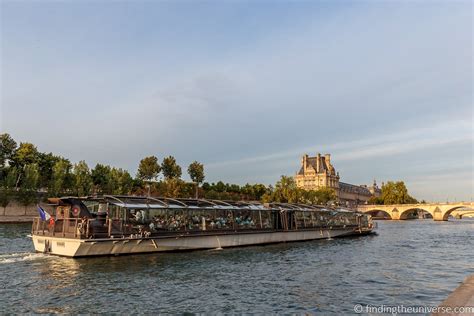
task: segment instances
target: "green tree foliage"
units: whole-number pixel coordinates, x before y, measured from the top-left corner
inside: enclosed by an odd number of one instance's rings
[[[195,184],[195,197],[198,198],[198,192],[199,184],[203,182],[205,178],[204,171],[204,165],[196,161],[193,161],[188,167],[188,173],[191,179]]]
[[[381,199],[385,205],[396,204],[408,204],[417,203],[417,200],[408,194],[408,191],[403,181],[390,181],[385,184],[382,187]]]
[[[286,176],[281,176],[280,180],[276,183],[274,192],[273,193],[273,199],[275,202],[294,203],[299,203],[302,197],[302,191],[297,188],[294,178]]]
[[[111,167],[109,166],[103,165],[101,164],[97,164],[93,170],[91,172],[94,188],[94,192],[97,194],[110,194],[111,174]]]
[[[5,133],[1,134],[0,135],[0,168],[3,168],[6,164],[7,161],[11,161],[12,160],[15,153],[17,147],[17,143],[14,140],[9,134]]]
[[[195,161],[189,165],[188,170],[187,170],[190,177],[193,182],[198,183],[198,184],[203,182],[205,178],[204,171],[204,165],[196,161]]]
[[[368,200],[368,204],[381,205],[385,204],[384,203],[383,199],[380,197],[373,196]]]
[[[66,193],[70,190],[72,183],[72,177],[71,173],[72,165],[67,159],[62,158],[57,161],[54,165],[52,169],[52,173],[49,192],[51,196],[59,196]]]
[[[261,200],[263,196],[269,189],[265,185],[261,184],[247,184],[243,186],[240,186],[236,184],[231,184],[220,181],[216,183],[203,182],[202,187],[203,196],[208,199],[233,200],[241,200],[256,201]]]
[[[129,172],[120,168],[114,168],[100,164],[97,164],[95,168],[91,171],[93,186],[94,184],[94,190],[96,194],[129,194],[135,189],[135,191],[140,191],[139,188],[136,188],[137,184],[141,187],[142,185],[141,180],[134,180],[131,176]]]
[[[162,172],[165,179],[165,180],[174,179],[178,179],[181,177],[182,173],[181,167],[176,163],[176,159],[172,156],[167,156],[169,157],[164,158],[162,164]]]
[[[12,160],[12,164],[19,167],[19,169],[22,169],[25,165],[37,163],[39,154],[37,147],[30,143],[20,143],[20,144],[15,153]]]
[[[16,186],[18,187],[25,175],[25,165],[36,164],[38,159],[38,153],[37,149],[33,144],[29,143],[20,143],[19,147],[16,149],[10,162],[11,166],[13,166],[17,168],[19,174],[18,174]]]
[[[37,199],[37,194],[39,179],[39,170],[37,164],[28,164],[24,166],[23,171],[24,176],[21,182],[19,193],[19,200],[22,204],[26,206],[34,203]]]
[[[5,214],[5,209],[9,204],[16,196],[16,188],[15,188],[18,175],[17,169],[14,167],[10,167],[6,172],[5,177],[2,177],[0,181],[0,206],[4,208],[4,216]]]
[[[166,178],[162,186],[164,190],[163,192],[163,196],[172,198],[181,197],[181,192],[185,182],[178,178]]]
[[[256,184],[252,185],[248,183],[240,189],[241,192],[245,200],[261,200],[262,196],[268,191],[268,189],[265,185],[261,184]]]
[[[224,183],[221,181],[218,182],[214,185],[213,186],[217,192],[221,193],[226,191],[226,187]]]
[[[91,172],[88,166],[85,161],[81,161],[74,165],[73,171],[74,179],[73,192],[78,196],[86,196],[92,193],[93,182]]]
[[[112,192],[110,193],[124,195],[129,194],[132,190],[134,183],[134,181],[129,172],[120,168],[112,168],[110,174],[112,185],[109,185],[108,190]]]
[[[274,189],[270,188],[261,198],[263,202],[303,203],[310,204],[326,204],[330,202],[335,202],[337,197],[333,189],[327,188],[323,188],[316,190],[305,190],[297,187],[293,177],[281,176],[280,180],[276,184]]]
[[[160,171],[161,171],[161,168],[158,162],[158,158],[154,156],[150,156],[144,158],[140,161],[138,169],[137,178],[138,178],[144,181],[149,181],[156,180]]]
[[[58,156],[53,155],[52,153],[38,153],[38,158],[37,160],[40,174],[39,187],[42,188],[47,188],[51,183],[53,175],[53,169],[54,165],[62,159],[65,159]]]
[[[332,202],[335,203],[337,200],[336,192],[333,189],[329,188],[321,188],[317,190],[314,190],[304,191],[306,195],[310,192],[314,195],[310,197],[312,198],[308,198],[307,199],[305,195],[303,195],[305,199],[304,201],[305,203],[316,204],[325,205]]]
[[[189,198],[200,195],[209,198],[228,200],[259,200],[270,190],[264,184],[258,184],[241,186],[220,181],[216,183],[203,183],[205,178],[203,165],[195,161],[189,165],[187,170],[193,183],[187,183],[181,180],[182,170],[173,156],[165,157],[162,168],[154,156],[146,157],[140,161],[137,176],[134,180],[126,170],[101,164],[97,164],[91,171],[85,162],[81,161],[73,166],[70,161],[52,153],[41,153],[32,143],[21,143],[17,148],[17,143],[7,134],[0,134],[0,194],[0,204],[10,203],[10,196],[21,196],[25,202],[28,195],[34,200],[38,189],[47,190],[49,196],[57,196],[65,194],[71,194],[82,196],[93,194],[139,194],[144,195],[148,193],[148,187],[153,195],[162,195],[170,197],[180,197]],[[163,171],[164,181],[156,182],[150,182],[157,179],[160,171]],[[38,180],[32,185],[32,174],[39,174]],[[15,179],[15,186],[4,184],[8,176],[9,183]],[[11,190],[12,195],[6,194],[7,187]],[[202,189],[198,186],[202,183]]]

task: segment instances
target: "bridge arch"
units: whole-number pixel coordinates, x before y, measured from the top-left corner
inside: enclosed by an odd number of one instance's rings
[[[473,210],[469,210],[465,212],[461,213],[459,213],[460,220],[461,219],[462,219],[464,215],[469,215],[474,214],[474,208]]]
[[[379,209],[372,209],[364,211],[365,214],[368,214],[372,216],[373,217],[380,217],[380,215],[384,215],[382,217],[389,219],[392,219],[392,217],[390,213],[385,210]]]
[[[420,207],[413,207],[406,209],[401,212],[400,215],[400,220],[406,220],[411,211],[412,212],[416,211],[421,210],[431,215],[432,218],[433,216],[433,214],[428,209]]]
[[[472,214],[473,212],[474,214],[474,208],[463,206],[455,206],[455,207],[448,209],[443,216],[443,220],[445,221],[448,220],[450,214],[454,211],[455,211],[459,209],[468,209],[468,211],[466,211],[466,213],[462,213],[460,216],[464,215],[467,213]]]

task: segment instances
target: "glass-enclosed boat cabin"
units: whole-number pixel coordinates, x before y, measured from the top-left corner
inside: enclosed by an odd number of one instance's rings
[[[66,197],[54,199],[50,199],[50,206],[54,208],[51,220],[47,221],[36,219],[33,225],[33,234],[84,239],[111,238],[144,238],[165,235],[246,233],[250,232],[308,230],[323,228],[352,227],[359,230],[370,229],[372,224],[370,216],[346,210],[302,204],[243,202],[196,199],[181,199],[128,196],[105,195],[100,197]]]

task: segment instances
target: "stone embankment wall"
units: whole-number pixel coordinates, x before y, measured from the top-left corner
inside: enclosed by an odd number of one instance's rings
[[[448,296],[446,300],[441,303],[439,307],[445,309],[440,312],[433,313],[432,316],[444,316],[448,315],[465,316],[474,314],[474,273],[466,278],[462,284]]]
[[[32,222],[34,218],[39,216],[37,209],[36,204],[25,206],[17,202],[11,202],[6,208],[0,207],[0,223],[7,223],[28,222]],[[43,208],[51,214],[52,214],[52,208],[42,205]]]

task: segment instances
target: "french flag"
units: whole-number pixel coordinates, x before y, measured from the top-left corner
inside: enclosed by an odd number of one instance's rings
[[[41,206],[37,205],[37,208],[40,216],[43,221],[48,221],[51,217],[49,213],[44,210]]]

